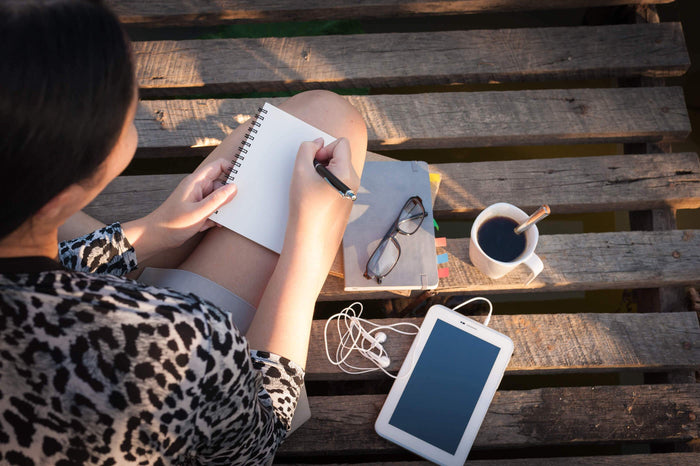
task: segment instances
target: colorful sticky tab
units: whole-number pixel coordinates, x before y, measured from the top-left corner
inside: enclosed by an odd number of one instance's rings
[[[437,256],[437,264],[442,264],[448,262],[448,255],[449,254],[445,253]]]
[[[438,237],[440,238],[435,238],[435,246],[438,247],[446,247],[446,237]]]
[[[435,219],[433,221],[435,229],[438,231],[439,231],[439,227]]]
[[[449,276],[449,268],[447,267],[443,267],[445,268],[439,268],[438,271],[438,277],[441,278],[445,278]]]

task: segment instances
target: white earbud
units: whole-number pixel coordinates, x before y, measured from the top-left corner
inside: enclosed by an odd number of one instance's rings
[[[374,334],[369,333],[362,329],[361,334],[365,341],[370,342],[370,346],[365,350],[368,352],[374,354],[381,355],[386,353],[382,345],[387,339],[387,335],[383,332],[378,332]],[[373,353],[374,348],[378,350],[378,353]],[[360,347],[364,350],[364,345],[360,343]]]
[[[379,367],[383,368],[387,368],[391,363],[390,359],[382,345],[387,339],[386,333],[380,331],[374,334],[373,336],[376,342],[376,344],[373,343],[369,350],[370,357]],[[379,349],[379,354],[372,353],[371,351],[374,347]]]
[[[386,333],[380,331],[374,334],[374,336],[375,340],[380,344],[386,343],[387,337]]]
[[[358,374],[381,370],[391,377],[397,378],[386,370],[391,364],[391,360],[387,352],[382,345],[387,341],[387,335],[383,330],[391,330],[397,333],[407,335],[416,335],[420,328],[413,323],[403,322],[390,325],[380,325],[359,317],[362,312],[362,303],[356,302],[339,313],[330,317],[326,323],[324,334],[325,349],[329,362],[337,366],[344,372],[351,374]],[[336,325],[339,341],[335,353],[335,358],[332,358],[328,347],[328,328],[332,320],[336,320]],[[356,352],[373,363],[373,367],[358,367],[350,364],[349,359],[352,352]],[[409,326],[412,331],[400,330]],[[359,306],[359,312],[355,311],[354,306]],[[366,331],[365,326],[371,329]]]
[[[390,366],[391,362],[390,358],[385,355],[377,356],[373,354],[369,358],[376,363],[380,368],[386,368]]]

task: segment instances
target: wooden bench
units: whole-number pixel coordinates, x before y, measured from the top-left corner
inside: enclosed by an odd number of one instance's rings
[[[468,229],[447,239],[449,273],[428,303],[451,296],[518,294],[511,298],[525,303],[534,297],[543,303],[539,312],[502,315],[497,302],[491,326],[514,339],[515,353],[469,457],[488,464],[699,464],[700,454],[692,452],[700,443],[700,389],[695,373],[700,367],[700,329],[695,312],[684,312],[683,286],[700,284],[700,230],[678,230],[674,222],[676,209],[700,209],[700,164],[697,153],[673,153],[671,143],[684,141],[691,129],[682,88],[664,85],[663,79],[683,75],[690,65],[680,23],[659,23],[653,5],[667,0],[469,0],[405,1],[395,0],[349,1],[235,0],[109,1],[133,34],[176,38],[134,42],[142,99],[136,118],[140,138],[136,166],[153,158],[161,173],[118,177],[86,210],[103,221],[128,220],[146,214],[162,201],[184,175],[171,173],[168,165],[205,155],[235,127],[245,122],[262,102],[280,103],[282,97],[239,97],[232,94],[320,89],[342,90],[366,118],[370,150],[401,159],[425,157],[443,178],[433,211],[441,224],[472,219],[487,205],[501,200],[530,211],[546,201],[556,214],[629,213],[631,232],[623,228],[543,235],[537,250],[546,265],[544,271],[529,287],[523,287],[526,271],[519,269],[499,280],[488,280],[471,265],[468,256]],[[327,362],[323,345],[324,308],[339,310],[346,302],[385,303],[401,308],[418,303],[389,293],[344,293],[342,279],[329,276],[319,300],[319,316],[313,327],[306,378],[313,418],[285,441],[275,460],[280,463],[426,464],[375,434],[372,426],[392,381],[377,373],[349,377]],[[507,23],[507,27],[277,38],[182,40],[180,26],[200,27],[231,23],[326,19],[365,19],[394,31],[394,17],[416,17],[435,27],[451,15],[490,14],[491,21]],[[602,14],[620,5],[636,19],[633,24],[568,25],[546,24],[513,28],[503,12],[579,8]],[[634,290],[637,310],[654,312],[570,311],[553,291]],[[472,161],[463,153],[448,159],[434,150],[535,145],[543,157],[511,156],[509,160]],[[395,371],[410,344],[410,338],[391,336],[386,345]],[[420,323],[420,316],[376,320],[382,324],[405,320]],[[417,21],[404,21],[415,29],[451,29],[421,27]]]

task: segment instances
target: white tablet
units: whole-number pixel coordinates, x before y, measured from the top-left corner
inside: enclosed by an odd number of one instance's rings
[[[463,465],[504,373],[513,351],[513,344],[510,338],[473,320],[443,306],[435,305],[427,313],[418,336],[414,340],[375,424],[375,429],[379,435],[433,462],[448,465]]]

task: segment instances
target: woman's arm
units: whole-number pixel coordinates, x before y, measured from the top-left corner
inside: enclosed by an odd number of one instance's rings
[[[290,211],[284,244],[278,263],[264,292],[254,319],[246,335],[252,348],[281,355],[304,367],[306,360],[314,305],[336,254],[352,207],[352,202],[343,198],[316,173],[313,166],[314,157],[323,162],[328,162],[328,168],[351,188],[356,190],[359,186],[359,178],[351,163],[350,147],[347,139],[342,138],[327,147],[321,148],[323,140],[303,143],[298,153],[290,193]]]
[[[219,159],[201,166],[191,174],[184,178],[171,194],[156,210],[144,217],[123,224],[124,233],[135,250],[140,264],[162,252],[180,246],[199,232],[207,230],[216,224],[208,218],[212,213],[235,196],[236,186],[232,183],[223,185],[218,181],[230,164],[225,160]]]
[[[199,240],[195,235],[215,225],[208,217],[214,211],[234,197],[237,187],[232,184],[221,186],[218,180],[228,164],[221,159],[201,166],[195,172],[183,179],[166,201],[152,213],[139,219],[123,223],[118,231],[127,239],[105,237],[103,223],[83,212],[76,213],[63,225],[58,229],[60,257],[65,266],[77,270],[96,272],[96,268],[72,267],[71,264],[78,264],[87,261],[82,257],[87,250],[94,257],[90,261],[96,263],[98,250],[89,245],[81,248],[74,247],[75,244],[84,243],[84,239],[95,235],[99,236],[101,241],[115,242],[123,246],[110,248],[111,256],[100,257],[100,264],[117,261],[119,251],[128,251],[132,254],[126,261],[134,267],[120,267],[118,275],[126,273],[136,266],[136,261],[142,266],[175,267],[188,256]],[[111,267],[112,273],[116,269]]]
[[[124,235],[122,228],[119,223],[114,223],[72,240],[68,241],[63,241],[58,244],[58,259],[63,266],[71,270],[82,272],[120,276],[125,275],[136,268],[137,262],[133,248]]]

